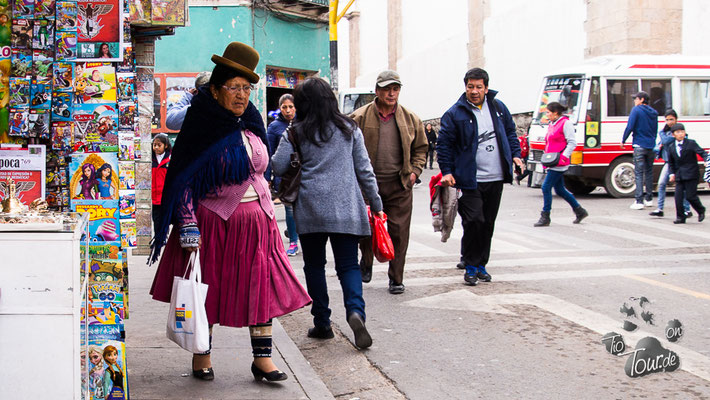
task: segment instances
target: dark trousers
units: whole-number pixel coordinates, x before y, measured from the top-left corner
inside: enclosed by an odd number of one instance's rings
[[[684,200],[685,198],[698,213],[705,213],[705,208],[701,202],[697,195],[697,180],[682,180],[680,181],[676,181],[675,193],[674,195],[675,199],[676,215],[677,219],[685,220],[686,216],[685,215]]]
[[[413,197],[411,188],[404,188],[400,180],[382,182],[378,180],[379,194],[383,203],[383,209],[388,218],[387,225],[388,232],[391,237],[395,253],[395,258],[389,262],[389,266],[388,275],[390,280],[397,284],[402,284],[403,278],[404,268],[409,239],[412,210],[412,201]],[[362,253],[362,264],[366,267],[371,267],[373,262],[372,238],[368,237],[360,240],[360,249]]]
[[[362,293],[362,281],[360,269],[358,262],[358,243],[359,237],[354,235],[334,233],[310,233],[300,235],[301,246],[304,262],[304,269],[308,292],[313,301],[311,309],[315,326],[324,327],[330,326],[330,319],[331,311],[329,307],[329,299],[325,273],[326,257],[326,242],[330,239],[335,261],[335,268],[342,288],[344,305],[348,316],[353,312],[358,312],[365,320],[365,303]]]
[[[151,215],[152,217],[154,229],[157,225],[157,220],[160,214],[161,209],[161,205],[159,205],[153,204],[152,207]]]
[[[462,219],[463,235],[461,242],[461,253],[464,264],[468,266],[485,266],[489,260],[493,233],[496,219],[500,204],[503,187],[503,181],[494,182],[479,182],[476,189],[470,190],[462,190],[462,195],[458,200],[458,212]]]
[[[433,164],[435,151],[434,148],[430,147],[425,155],[425,162],[424,166],[426,167],[427,163],[428,163],[430,169],[433,169]]]

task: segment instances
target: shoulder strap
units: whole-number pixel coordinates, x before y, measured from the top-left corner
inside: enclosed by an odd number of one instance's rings
[[[288,138],[295,150],[299,155],[300,158],[300,154],[301,155],[299,143],[297,139],[297,135],[294,132],[294,130],[291,123],[287,128],[287,136]]]

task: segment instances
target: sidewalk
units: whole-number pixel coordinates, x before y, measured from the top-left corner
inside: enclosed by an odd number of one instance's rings
[[[131,400],[161,399],[334,399],[332,395],[276,319],[273,325],[273,359],[278,368],[290,375],[288,380],[278,383],[256,382],[250,372],[250,366],[252,361],[250,339],[247,327],[239,329],[214,326],[212,360],[216,380],[210,382],[196,380],[191,373],[191,355],[166,338],[165,329],[169,304],[152,300],[148,292],[157,266],[147,267],[146,262],[147,256],[129,256],[130,291],[129,302],[129,318],[126,322],[127,372]]]

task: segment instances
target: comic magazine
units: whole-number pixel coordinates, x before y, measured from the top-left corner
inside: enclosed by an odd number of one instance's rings
[[[135,122],[136,114],[136,105],[128,103],[119,105],[119,129],[129,129],[133,128]]]
[[[140,138],[136,137],[134,141],[134,152],[135,156],[133,157],[137,160],[140,160],[141,158],[141,143]]]
[[[116,76],[115,69],[111,63],[76,63],[74,72],[75,78],[75,93],[77,97],[77,103],[116,103],[117,99],[116,88]]]
[[[33,24],[32,47],[33,49],[42,50],[48,50],[52,48],[54,44],[54,21],[50,21],[45,19],[36,19]]]
[[[30,100],[30,93],[31,89],[30,84],[30,79],[22,77],[9,77],[10,92],[9,107],[12,108],[20,108],[25,109],[29,108]]]
[[[33,32],[32,25],[32,20],[26,19],[13,19],[12,23],[11,34],[11,47],[14,49],[31,49],[32,45],[32,36]]]
[[[134,143],[135,135],[133,131],[118,131],[118,141],[119,151],[118,155],[119,161],[130,161],[134,160]]]
[[[121,45],[123,41],[123,22],[121,17],[123,8],[122,0],[79,0],[77,4],[78,48],[78,58],[84,60],[94,60],[121,61],[123,56]]]
[[[79,104],[74,107],[72,118],[75,123],[75,148],[84,148],[85,151],[93,151],[97,148],[103,151],[118,151],[118,138],[117,134],[118,116],[115,108],[107,104]]]
[[[8,178],[12,178],[15,182],[17,196],[23,204],[28,205],[37,198],[45,198],[45,183],[46,179],[45,174],[45,145],[29,145],[27,149],[18,149],[14,148],[4,149],[0,149],[0,200],[4,200],[9,190],[5,182]]]
[[[136,97],[135,94],[135,74],[133,73],[119,72],[116,74],[117,78],[117,96],[118,102],[135,102]]]
[[[52,142],[52,148],[55,150],[71,149],[73,145],[73,122],[52,122],[51,128]]]
[[[87,200],[71,199],[71,210],[77,212],[89,212],[89,229],[90,241],[115,241],[120,239],[120,225],[118,211],[118,200]]]
[[[123,61],[117,65],[117,72],[135,72],[134,64],[133,60],[134,56],[132,45],[131,43],[123,43]]]
[[[77,3],[72,1],[60,1],[56,3],[56,30],[60,32],[63,31],[76,31],[77,27]]]
[[[96,259],[111,259],[116,260],[121,259],[120,241],[110,241],[108,242],[88,242],[88,248],[89,258]],[[80,245],[81,252],[83,253],[86,246],[86,242],[82,242]]]
[[[90,258],[90,264],[88,269],[89,273],[89,283],[98,282],[113,282],[118,283],[122,282],[123,277],[122,260],[122,253],[118,253],[116,258]],[[100,244],[104,243],[115,244],[120,244],[120,242],[110,241],[112,242],[89,242],[92,243],[96,243]]]
[[[126,377],[125,344],[118,340],[96,339],[91,338],[89,342],[88,358],[89,362],[89,397],[85,400],[112,399],[129,399],[128,386]]]
[[[58,32],[56,40],[56,60],[75,60],[77,53],[77,37],[76,32],[68,31],[61,31],[63,32]]]
[[[41,79],[33,79],[32,84],[31,82],[30,108],[37,109],[51,109],[51,82],[48,80],[39,78]]]
[[[13,49],[11,57],[11,76],[18,77],[29,77],[32,73],[32,51],[27,49]]]
[[[123,248],[136,247],[136,224],[135,219],[125,219],[120,221],[121,225],[121,243]]]
[[[12,2],[13,6],[12,14],[13,18],[30,19],[34,17],[35,0],[16,0]]]
[[[29,130],[28,121],[29,110],[25,109],[9,109],[9,130],[8,134],[11,136],[22,137],[28,137]]]
[[[129,162],[121,161],[119,164],[119,168],[120,184],[119,186],[120,190],[135,190],[135,165],[133,162]]]
[[[72,83],[73,73],[73,64],[66,62],[55,62],[53,65],[53,89],[56,93],[58,91],[62,92],[73,91]]]
[[[35,138],[46,139],[50,139],[50,115],[49,110],[43,109],[30,109],[29,112],[28,119],[29,137]]]
[[[135,203],[136,199],[134,190],[121,190],[119,198],[119,215],[120,219],[135,219],[135,214],[136,208]]]
[[[52,66],[54,59],[52,52],[48,50],[34,50],[33,53],[32,66],[33,76],[40,78],[46,78],[50,80],[52,79]]]
[[[71,121],[72,92],[56,92],[56,91],[52,93],[52,106],[51,108],[52,112],[51,116],[53,121]]]
[[[36,19],[46,19],[53,20],[55,17],[55,0],[35,0],[35,4],[34,17]]]
[[[107,199],[118,200],[119,177],[116,172],[118,169],[118,162],[116,153],[76,153],[71,155],[71,161],[69,165],[69,171],[70,179],[69,186],[70,194],[72,199],[81,199],[92,200]],[[103,239],[106,240],[116,240],[114,239]]]
[[[89,316],[88,321],[89,325],[123,325],[124,315],[123,293],[121,286],[121,280],[115,282],[109,281],[93,281],[89,283]],[[122,261],[120,260],[107,260],[122,270]],[[99,260],[90,260],[91,263]]]
[[[154,0],[151,2],[152,8],[151,7],[152,15],[152,25],[185,26],[185,14],[186,0]]]

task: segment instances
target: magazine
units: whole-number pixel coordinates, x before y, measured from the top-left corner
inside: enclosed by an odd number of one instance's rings
[[[52,48],[54,44],[54,21],[50,21],[45,19],[36,19],[33,24],[32,47],[33,49],[42,50],[48,50]]]
[[[130,161],[134,160],[135,151],[134,150],[134,144],[135,136],[133,131],[119,131],[118,134],[119,157],[119,161]]]
[[[56,48],[56,60],[75,60],[77,52],[77,39],[76,32],[70,31],[63,31],[57,33]]]
[[[73,91],[72,83],[73,71],[73,63],[65,62],[55,62],[53,65],[53,90],[62,92],[69,91],[69,92]]]
[[[62,31],[76,31],[77,27],[77,3],[72,1],[60,1],[56,3],[56,30],[61,32]]]
[[[121,190],[119,197],[119,215],[120,219],[135,219],[135,214],[136,208],[135,204],[136,200],[135,190]]]
[[[107,104],[75,104],[72,118],[75,123],[75,147],[78,152],[80,147],[87,151],[95,151],[96,148],[106,152],[113,151],[118,151],[118,138],[117,134],[118,116],[115,108]],[[75,96],[75,99],[81,96]]]
[[[85,212],[89,213],[89,231],[90,241],[115,241],[120,239],[120,225],[118,211],[118,200],[85,200],[71,199],[71,210],[77,212]],[[81,239],[86,241],[86,238]]]
[[[76,153],[71,155],[71,162],[69,166],[70,179],[69,186],[70,194],[72,199],[95,200],[118,200],[119,181],[119,177],[116,172],[118,169],[118,162],[116,153]],[[116,240],[103,238],[103,240]]]
[[[25,109],[29,108],[31,91],[30,80],[29,78],[21,77],[9,77],[10,92],[9,107],[12,108],[20,108]]]
[[[51,105],[51,81],[47,79],[38,78],[33,80],[30,87],[30,108],[37,109],[50,109]]]
[[[73,94],[70,92],[58,92],[54,91],[52,99],[52,106],[51,108],[52,112],[51,116],[53,121],[71,121],[72,99]]]
[[[33,138],[46,139],[50,139],[50,115],[49,110],[43,109],[29,109],[28,121],[29,137]]]
[[[73,145],[73,122],[52,122],[51,127],[51,131],[52,149],[56,150],[60,150],[71,149]]]
[[[121,243],[123,248],[136,247],[136,224],[135,219],[124,219],[120,220],[121,226]]]
[[[11,56],[11,76],[18,77],[29,78],[32,73],[32,50],[26,49],[13,49]]]
[[[32,49],[32,37],[33,33],[32,24],[32,20],[28,19],[12,19],[11,36],[11,47],[14,49]],[[16,0],[15,4],[22,2],[24,0]],[[17,18],[14,14],[13,14],[13,18]]]

